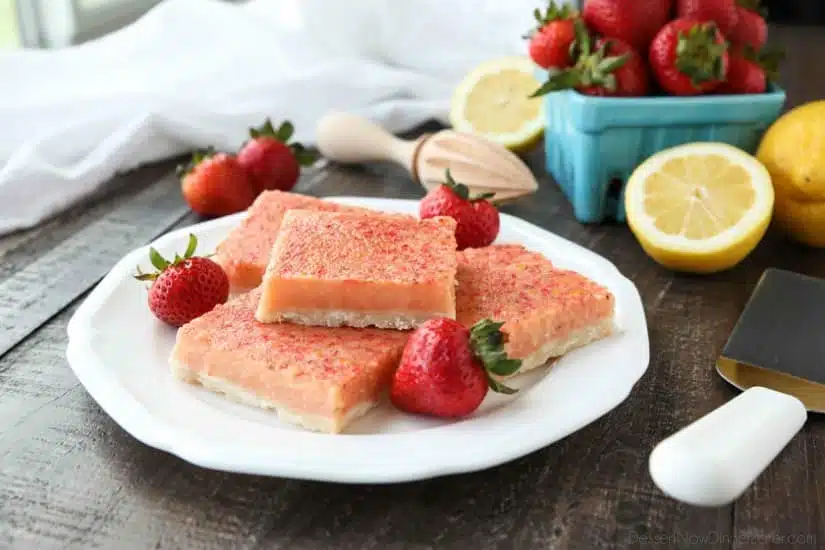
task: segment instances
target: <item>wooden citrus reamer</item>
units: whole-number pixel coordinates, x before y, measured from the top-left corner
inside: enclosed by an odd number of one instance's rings
[[[538,186],[536,179],[519,157],[499,144],[480,136],[449,130],[424,135],[415,140],[405,140],[398,138],[366,119],[351,114],[336,112],[327,115],[320,120],[317,129],[317,146],[322,155],[329,160],[344,163],[358,163],[380,161],[390,161],[404,166],[414,179],[428,190],[445,182],[445,171],[449,168],[454,179],[468,186],[472,194],[495,193],[494,202],[502,202],[515,199],[535,192]]]

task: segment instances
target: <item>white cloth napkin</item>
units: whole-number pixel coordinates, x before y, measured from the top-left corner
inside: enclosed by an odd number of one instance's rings
[[[527,52],[521,36],[533,25],[532,10],[544,0],[257,0],[239,5],[209,0],[166,0],[133,24],[93,42],[59,50],[27,50],[0,52],[0,153],[0,234],[30,227],[84,198],[118,172],[207,145],[235,151],[246,137],[247,126],[259,124],[267,115],[275,121],[290,118],[297,127],[296,138],[311,145],[317,119],[330,109],[346,110],[367,116],[393,132],[403,131],[432,118],[445,121],[453,88],[469,68],[491,57]]]

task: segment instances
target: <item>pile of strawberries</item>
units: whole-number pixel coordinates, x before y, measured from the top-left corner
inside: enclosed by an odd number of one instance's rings
[[[244,143],[237,155],[226,153],[216,153],[213,148],[196,152],[188,165],[180,168],[178,174],[181,178],[182,194],[191,209],[204,216],[222,216],[246,210],[260,193],[267,190],[291,191],[299,178],[301,166],[311,165],[316,159],[315,155],[296,142],[289,143],[295,128],[289,121],[285,121],[276,129],[268,118],[261,127],[249,129],[249,140]]]
[[[758,0],[585,0],[581,13],[567,6],[559,7],[551,0],[544,13],[537,9],[534,13],[538,25],[529,33],[529,54],[536,64],[551,71],[548,80],[534,93],[533,97],[564,89],[574,89],[584,94],[596,96],[635,97],[656,95],[689,96],[712,93],[721,94],[752,94],[765,92],[769,82],[775,78],[782,53],[766,50],[767,25]]]

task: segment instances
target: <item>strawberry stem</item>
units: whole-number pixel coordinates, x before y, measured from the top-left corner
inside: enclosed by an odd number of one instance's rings
[[[154,247],[150,247],[149,255],[151,264],[158,270],[162,271],[167,268],[170,264]]]
[[[182,258],[177,252],[172,262],[163,257],[154,247],[150,247],[149,252],[150,261],[152,265],[158,271],[147,273],[142,272],[138,265],[134,278],[141,281],[154,280],[165,270],[172,266],[180,264],[194,256],[197,246],[197,239],[195,235],[190,233],[187,247]]]
[[[301,144],[297,142],[289,143],[289,140],[293,137],[295,129],[293,124],[288,120],[283,121],[276,130],[268,117],[260,127],[253,127],[249,129],[249,136],[253,139],[264,137],[272,138],[288,146],[298,162],[302,166],[311,166],[318,158],[317,154],[307,149]]]
[[[284,143],[288,143],[294,133],[294,125],[289,121],[283,121],[276,132],[276,139]]]
[[[142,272],[138,266],[136,275],[134,275],[134,278],[140,281],[154,281],[158,277],[158,273],[146,273]]]
[[[564,4],[562,7],[557,6],[554,0],[550,0],[543,14],[539,8],[534,9],[533,15],[537,25],[522,37],[528,39],[538,32],[550,22],[571,19],[578,16],[578,11],[573,8],[568,4]]]
[[[305,148],[302,144],[296,142],[290,145],[289,146],[300,166],[310,166],[315,163],[318,158],[318,154]]]
[[[194,234],[190,234],[188,244],[184,256],[185,259],[191,258],[194,254],[196,250],[197,246],[197,239]]]
[[[470,342],[472,350],[483,366],[486,374],[489,388],[498,393],[509,394],[517,393],[516,389],[510,388],[495,378],[504,377],[517,373],[522,363],[520,359],[510,359],[504,350],[504,345],[507,337],[500,330],[504,323],[493,321],[489,319],[484,319],[474,324],[470,331]]]
[[[571,53],[574,47],[579,51],[575,65],[551,75],[546,82],[529,97],[534,98],[553,92],[568,89],[597,86],[605,89],[611,92],[615,91],[617,84],[615,73],[627,63],[631,54],[627,53],[619,56],[608,56],[610,40],[603,42],[596,52],[592,52],[592,39],[581,20],[576,20],[576,27],[577,39],[571,47]]]
[[[186,164],[180,165],[176,168],[176,174],[178,177],[182,177],[189,173],[200,163],[205,160],[214,156],[218,152],[211,146],[207,147],[207,148],[195,150],[190,159]]]
[[[586,25],[582,19],[577,19],[574,23],[574,29],[575,39],[571,46],[571,54],[575,53],[575,49],[579,48],[579,54],[583,56],[588,56],[591,54],[592,42],[592,38]],[[574,56],[572,57],[576,58],[579,56]]]
[[[742,56],[747,60],[759,65],[765,73],[768,79],[772,81],[777,80],[779,73],[779,67],[784,60],[786,55],[783,50],[775,48],[764,48],[758,51],[749,45],[742,46]]]
[[[452,176],[449,168],[445,170],[445,180],[444,184],[454,192],[460,199],[471,202],[477,202],[477,201],[490,199],[494,197],[496,193],[489,192],[480,194],[475,196],[471,196],[469,188],[465,184],[456,182]]]
[[[697,87],[704,82],[723,80],[725,76],[725,68],[723,55],[727,48],[727,44],[717,42],[718,32],[715,23],[710,22],[695,25],[686,32],[679,33],[676,49],[676,67],[681,73],[690,78],[693,85]]]
[[[593,52],[593,40],[582,19],[577,19],[574,24],[577,39],[571,44],[570,54],[577,61],[573,66],[555,73],[539,88],[531,94],[529,98],[535,98],[556,91],[586,87],[598,86],[610,91],[615,91],[617,84],[615,73],[630,60],[630,52],[619,56],[607,56],[611,41],[606,41],[599,47],[597,51]]]
[[[460,199],[465,200],[469,200],[469,188],[464,184],[456,182],[452,176],[449,167],[445,172],[445,181],[444,185],[451,189]]]

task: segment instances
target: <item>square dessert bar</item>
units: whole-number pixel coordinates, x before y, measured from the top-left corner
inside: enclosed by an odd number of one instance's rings
[[[172,371],[180,379],[206,388],[248,405],[277,411],[280,419],[312,430],[330,433],[340,433],[350,422],[374,407],[389,384],[409,333],[376,329],[322,328],[288,324],[261,324],[253,318],[261,291],[255,290],[233,298],[180,328],[171,358]]]
[[[577,272],[555,268],[552,263],[540,254],[530,251],[519,245],[495,245],[484,248],[464,250],[458,253],[457,320],[468,327],[480,320],[487,318],[504,323],[502,330],[507,336],[506,350],[511,357],[523,360],[520,373],[542,365],[550,359],[609,335],[614,329],[615,299],[609,290]]]
[[[393,328],[401,330],[413,328],[425,320],[439,316],[455,318],[455,291],[456,261],[455,220],[443,217],[421,220],[407,215],[340,213],[291,210],[285,215],[261,286],[262,294],[256,317],[261,322],[290,322],[307,325]]]
[[[248,291],[258,286],[261,282],[284,215],[288,210],[298,208],[306,210],[335,211],[370,212],[370,210],[358,207],[343,205],[313,197],[299,194],[274,190],[261,193],[249,209],[247,215],[235,229],[218,245],[214,259],[221,265],[229,277],[232,294]]]

